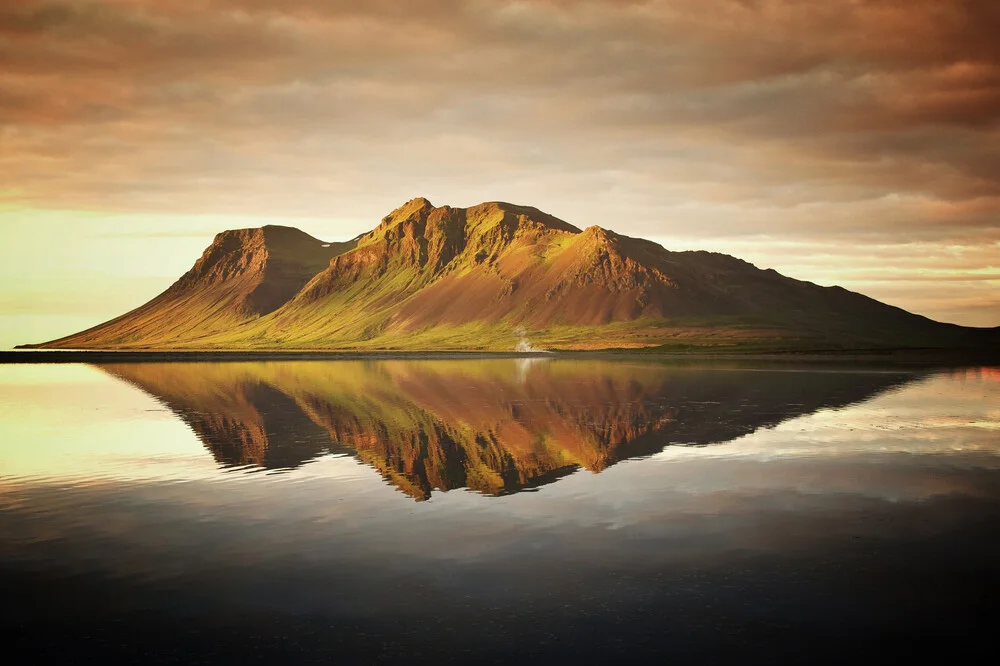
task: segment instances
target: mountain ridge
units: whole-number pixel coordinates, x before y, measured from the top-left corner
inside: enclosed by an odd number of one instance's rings
[[[526,335],[550,348],[641,347],[758,347],[975,346],[994,343],[998,329],[975,329],[940,323],[839,287],[825,287],[787,277],[728,255],[703,251],[672,252],[649,240],[629,237],[595,225],[582,229],[532,207],[496,201],[465,208],[439,207],[418,196],[386,215],[373,230],[345,243],[325,243],[293,227],[273,226],[220,232],[193,267],[163,293],[137,309],[96,327],[33,347],[137,349],[311,348],[320,349],[514,349]]]

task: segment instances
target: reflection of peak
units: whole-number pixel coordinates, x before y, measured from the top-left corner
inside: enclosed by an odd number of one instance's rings
[[[255,408],[255,419],[248,424],[228,419],[223,415],[199,410],[178,412],[211,450],[217,461],[225,465],[253,465],[271,469],[296,467],[328,450],[330,442],[324,431],[309,420],[288,396],[276,389],[264,384],[257,384],[244,387],[246,400]],[[231,424],[237,427],[225,427]]]
[[[543,485],[583,467],[597,473],[623,459],[652,454],[671,444],[707,444],[726,441],[822,408],[840,406],[865,399],[908,380],[909,375],[878,373],[759,372],[553,361],[521,370],[515,361],[453,362],[388,362],[172,364],[116,364],[102,367],[158,398],[188,423],[220,464],[284,468],[295,467],[325,452],[348,452],[378,471],[390,484],[419,501],[430,497],[433,491],[466,488],[496,496]]]

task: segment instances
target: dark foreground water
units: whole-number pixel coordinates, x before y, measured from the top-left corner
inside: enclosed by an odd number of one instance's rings
[[[947,371],[770,365],[757,367],[508,360],[0,366],[0,591],[5,663],[408,663],[811,663],[841,659],[873,664],[936,655],[949,662],[996,653],[1000,579],[1000,370],[985,368]]]

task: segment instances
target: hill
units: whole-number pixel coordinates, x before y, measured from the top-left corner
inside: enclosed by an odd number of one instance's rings
[[[257,229],[230,230],[219,233],[192,268],[163,293],[140,307],[112,320],[78,333],[41,345],[56,348],[131,348],[169,347],[188,341],[231,330],[280,308],[335,256],[353,247],[354,243],[325,243],[295,228],[278,226],[265,226]]]
[[[824,287],[780,275],[727,255],[708,252],[672,252],[650,241],[624,236],[596,226],[583,230],[531,207],[493,201],[468,208],[437,207],[419,197],[388,214],[374,230],[347,243],[326,244],[294,228],[269,227],[222,232],[189,272],[159,297],[133,311],[92,329],[38,346],[54,348],[181,349],[273,348],[328,349],[512,349],[527,342],[543,348],[637,347],[774,349],[783,348],[953,347],[985,346],[1000,340],[997,329],[972,329],[933,321],[839,287]]]

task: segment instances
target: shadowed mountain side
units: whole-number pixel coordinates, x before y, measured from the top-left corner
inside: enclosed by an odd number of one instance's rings
[[[46,347],[63,348],[116,347],[148,348],[173,345],[197,340],[214,333],[225,332],[276,310],[290,299],[335,256],[354,247],[357,242],[325,243],[295,228],[278,226],[265,226],[261,228],[232,230],[219,233],[194,266],[163,293],[144,305],[119,317],[82,332],[47,343]]]
[[[192,270],[166,292],[141,308],[93,329],[39,347],[202,349],[515,349],[526,334],[537,347],[555,349],[630,347],[773,349],[855,349],[875,347],[1000,347],[1000,330],[967,328],[939,323],[839,287],[823,287],[758,268],[734,257],[710,252],[673,252],[647,240],[624,236],[594,225],[585,231],[534,208],[493,201],[466,208],[438,207],[419,197],[388,214],[373,231],[345,244],[324,244],[300,231],[279,226],[221,233]]]
[[[623,459],[655,453],[672,444],[703,445],[726,441],[822,408],[845,406],[914,380],[911,373],[802,372],[680,368],[654,365],[560,361],[388,361],[384,362],[316,362],[116,364],[98,366],[152,395],[185,420],[221,465],[255,465],[271,469],[295,467],[324,453],[349,453],[375,469],[398,489],[418,500],[429,498],[432,491],[465,487],[495,496],[546,484],[582,467],[596,473]]]

